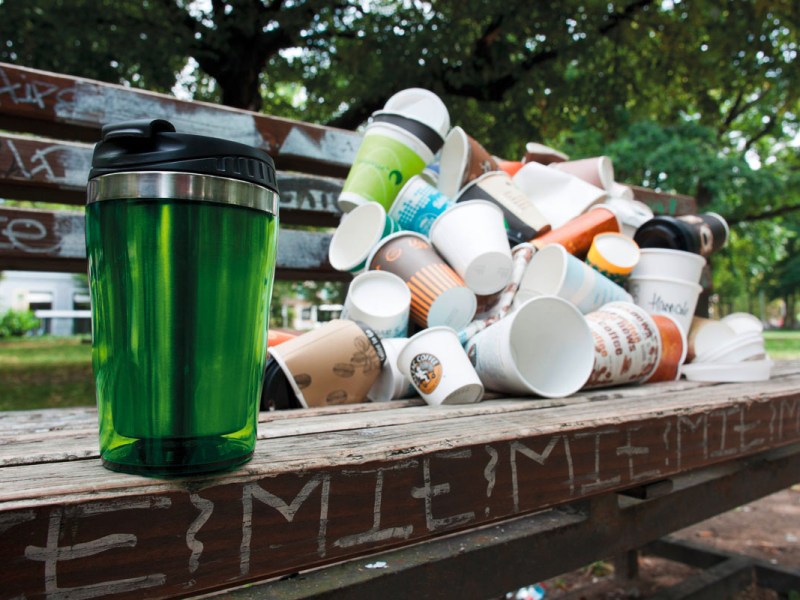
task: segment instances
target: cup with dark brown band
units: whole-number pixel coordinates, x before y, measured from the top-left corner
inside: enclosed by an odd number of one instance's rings
[[[515,185],[509,175],[503,171],[492,171],[474,180],[463,189],[456,199],[457,203],[473,200],[487,200],[498,206],[503,212],[507,230],[507,236],[512,246],[520,243],[527,242],[551,229],[551,225],[522,190]]]
[[[456,126],[449,132],[442,148],[440,163],[440,174],[437,185],[442,193],[449,197],[454,197],[464,185],[488,172],[498,170],[498,166],[495,160],[483,146],[470,136],[460,127]]]
[[[394,234],[383,239],[374,250],[368,261],[368,269],[389,271],[402,278],[411,291],[411,319],[423,327],[430,327],[442,325],[459,330],[468,324],[475,315],[477,303],[475,293],[467,287],[464,281],[444,260],[436,251],[426,237],[418,233],[405,231]]]
[[[353,321],[345,320],[332,320],[316,330],[308,332],[271,349],[271,355],[280,366],[299,402],[306,408],[332,405],[364,402],[367,393],[380,374],[386,355],[379,338],[371,329]]]
[[[662,216],[655,217],[640,226],[633,239],[643,248],[663,248],[687,251],[706,257],[724,246],[727,241],[729,233],[727,222],[719,215],[715,213],[706,213],[698,215],[685,215],[680,217]]]

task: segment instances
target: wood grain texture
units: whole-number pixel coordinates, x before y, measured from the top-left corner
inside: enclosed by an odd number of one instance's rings
[[[634,487],[800,441],[800,374],[795,362],[779,368],[771,381],[754,384],[703,385],[687,382],[613,389],[557,401],[501,400],[447,409],[405,405],[366,410],[264,414],[255,459],[240,469],[220,476],[162,480],[111,473],[101,466],[94,449],[81,445],[80,435],[93,436],[91,411],[64,412],[64,429],[59,429],[59,410],[36,416],[36,410],[0,422],[5,466],[0,471],[0,558],[5,566],[3,596],[73,595],[86,598],[113,593],[123,597],[158,597],[185,594],[277,575],[402,545],[614,491]],[[36,433],[44,447],[52,436],[64,457],[55,456],[52,449],[35,460]]]

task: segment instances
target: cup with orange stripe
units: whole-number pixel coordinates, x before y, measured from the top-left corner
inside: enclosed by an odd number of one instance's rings
[[[624,285],[633,269],[639,263],[640,251],[638,244],[632,239],[620,233],[609,232],[596,235],[586,257],[586,262],[601,273],[619,285]]]
[[[428,238],[415,232],[403,231],[387,236],[376,246],[368,260],[369,269],[389,271],[402,278],[411,292],[411,319],[422,327],[447,326],[458,331],[471,322],[476,312],[477,300],[474,292],[467,287],[464,281],[444,260],[432,246]]]

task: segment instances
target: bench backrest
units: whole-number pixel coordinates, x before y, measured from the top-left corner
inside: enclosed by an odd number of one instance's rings
[[[349,279],[348,275],[335,272],[326,261],[331,232],[291,229],[294,224],[335,228],[340,216],[335,202],[362,138],[358,133],[199,102],[179,100],[173,97],[95,81],[0,63],[0,198],[78,205],[83,205],[93,145],[99,140],[101,127],[107,123],[140,118],[164,118],[173,122],[180,131],[228,138],[262,148],[273,156],[278,170],[282,232],[279,238],[277,277],[288,279]],[[79,212],[25,209],[0,205],[0,270],[86,271],[83,213]],[[694,200],[686,195],[662,194],[634,186],[636,196],[660,213],[680,214],[694,211]]]

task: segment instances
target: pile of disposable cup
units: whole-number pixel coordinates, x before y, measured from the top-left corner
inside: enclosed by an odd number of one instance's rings
[[[688,338],[689,344],[690,362],[682,366],[682,373],[687,379],[697,381],[734,382],[760,381],[769,379],[772,363],[765,351],[762,322],[754,316],[747,313],[733,313],[719,320],[714,320],[694,317]]]
[[[659,314],[671,316],[677,321],[684,331],[688,333],[702,288],[699,283],[706,260],[698,254],[678,250],[662,248],[641,248],[639,261],[630,276],[627,286],[635,304],[639,305],[652,314]]]
[[[706,258],[725,243],[730,233],[723,218],[713,213],[656,218],[631,187],[617,182],[608,156],[573,159],[540,143],[528,142],[521,161],[494,156],[462,127],[453,126],[445,102],[428,90],[413,88],[397,92],[371,118],[337,202],[343,216],[330,241],[328,256],[331,267],[351,276],[341,317],[273,348],[269,377],[275,392],[271,405],[312,407],[362,401],[385,402],[418,395],[431,406],[475,403],[488,392],[513,397],[564,397],[582,389],[673,381],[681,376],[704,381],[741,381],[768,378],[771,364],[765,352],[761,324],[751,315],[738,313],[717,321],[694,318]]]

